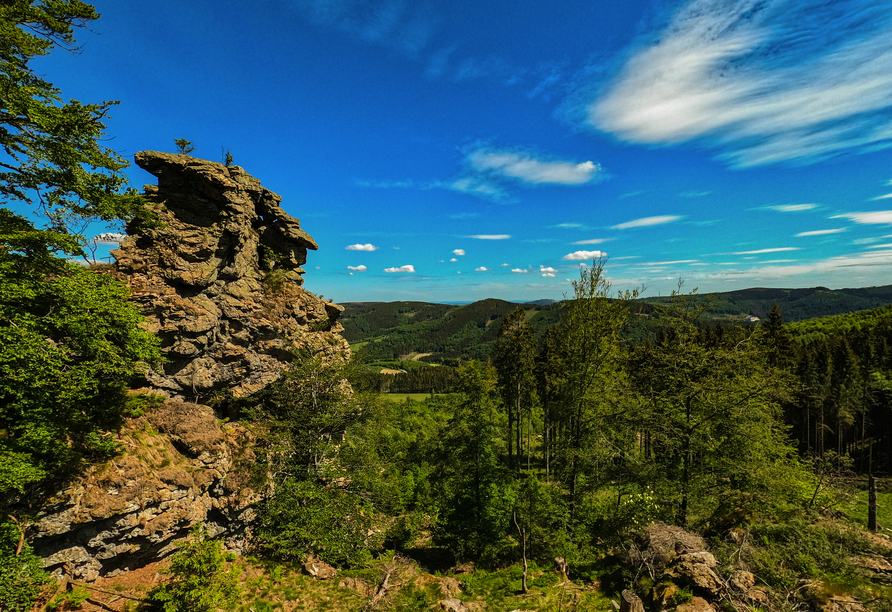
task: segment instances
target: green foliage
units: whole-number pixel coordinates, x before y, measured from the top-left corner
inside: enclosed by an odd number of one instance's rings
[[[309,555],[316,555],[330,563],[341,566],[355,566],[371,559],[371,551],[379,548],[382,537],[368,535],[371,529],[373,509],[350,491],[305,480],[289,479],[278,485],[274,494],[259,505],[256,532],[258,549],[272,558],[289,561],[302,559]]]
[[[18,527],[10,523],[2,523],[0,527],[0,610],[7,612],[29,612],[50,579],[43,570],[42,560],[33,553],[27,543],[24,543],[20,553],[16,555],[20,534]]]
[[[0,162],[0,203],[26,203],[37,207],[50,221],[50,229],[31,234],[32,239],[42,241],[46,249],[59,248],[68,253],[81,253],[80,247],[70,241],[71,228],[84,228],[84,220],[97,218],[108,221],[131,218],[145,213],[138,195],[130,191],[123,191],[128,183],[121,170],[129,164],[114,151],[100,145],[105,129],[103,120],[114,103],[84,104],[74,100],[63,102],[61,92],[37,74],[29,64],[33,58],[49,54],[57,46],[73,50],[75,28],[84,27],[99,16],[92,6],[78,0],[55,0],[49,3],[14,0],[0,5],[0,89],[3,92],[0,142],[4,155]],[[5,231],[0,222],[0,234]]]
[[[194,151],[195,149],[193,142],[183,138],[179,138],[174,140],[175,145],[177,149],[180,154],[188,154]]]
[[[82,607],[83,602],[89,599],[90,593],[85,587],[77,586],[72,590],[58,595],[47,605],[47,609],[52,611],[57,609],[64,603],[67,608],[78,609]]]
[[[515,505],[516,485],[513,477],[499,462],[502,446],[499,436],[498,396],[496,389],[496,375],[493,366],[473,360],[459,369],[459,394],[452,419],[440,442],[436,480],[438,495],[441,500],[441,518],[436,538],[461,559],[479,559],[490,562],[499,557],[510,544],[506,539],[510,529],[511,511]]]
[[[190,540],[181,544],[178,551],[173,555],[168,573],[171,577],[170,581],[152,590],[148,598],[151,603],[165,612],[211,612],[220,608],[230,608],[238,601],[241,593],[238,583],[238,576],[225,568],[221,542],[217,540],[209,539],[206,529],[201,525],[192,530]]]
[[[115,427],[126,405],[126,391],[129,381],[148,363],[159,361],[159,339],[140,328],[142,319],[135,306],[127,302],[128,289],[112,278],[59,261],[52,261],[53,276],[43,274],[28,258],[0,251],[0,429],[6,433],[0,440],[0,453],[9,459],[0,464],[0,487],[22,491],[30,483],[41,479],[45,474],[72,466],[80,457],[101,458],[117,452],[113,436],[108,430]]]

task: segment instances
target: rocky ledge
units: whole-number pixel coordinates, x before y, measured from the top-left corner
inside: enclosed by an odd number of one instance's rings
[[[250,486],[251,468],[255,462],[250,431],[237,424],[220,424],[209,407],[170,399],[144,416],[128,420],[118,437],[124,452],[108,462],[92,466],[42,506],[28,538],[49,571],[88,581],[141,567],[171,553],[193,525],[203,524],[211,536],[224,536],[228,550],[242,552],[255,515],[251,505],[259,498]]]
[[[152,331],[160,335],[167,360],[162,372],[148,373],[148,385],[173,397],[199,401],[217,391],[237,397],[253,394],[278,378],[292,360],[295,345],[332,356],[350,349],[338,333],[342,329],[337,320],[343,308],[320,298],[302,288],[307,251],[319,248],[311,236],[302,229],[298,220],[281,210],[281,197],[262,186],[258,180],[240,168],[177,154],[147,151],[135,154],[136,164],[158,178],[158,185],[145,186],[147,205],[157,218],[150,222],[139,220],[130,223],[120,248],[112,252],[117,261],[117,276],[130,286],[132,299],[139,303]]]

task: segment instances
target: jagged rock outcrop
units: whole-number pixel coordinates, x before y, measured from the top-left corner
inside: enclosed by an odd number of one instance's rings
[[[228,423],[221,426],[210,407],[168,399],[164,404],[141,417],[128,420],[120,434],[123,452],[107,462],[92,466],[42,507],[29,533],[29,539],[48,570],[77,579],[90,580],[143,566],[170,554],[193,525],[203,523],[211,536],[224,536],[228,550],[243,551],[255,513],[252,506],[258,495],[250,488],[251,468],[256,459],[251,449],[253,440],[250,431],[237,424]]]
[[[150,209],[157,215],[157,222],[135,221],[128,226],[128,236],[113,254],[117,261],[117,275],[130,286],[132,299],[140,304],[152,330],[161,337],[167,361],[161,373],[147,373],[149,385],[174,397],[196,400],[219,390],[237,397],[249,395],[277,379],[293,358],[291,347],[299,345],[330,355],[350,349],[337,333],[342,329],[337,319],[343,308],[319,298],[302,288],[307,251],[319,248],[311,236],[301,229],[299,221],[282,210],[279,197],[238,166],[229,166],[178,154],[146,151],[135,154],[135,163],[158,178],[158,185],[144,187]]]

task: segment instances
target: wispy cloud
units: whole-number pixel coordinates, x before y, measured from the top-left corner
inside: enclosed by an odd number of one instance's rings
[[[818,204],[810,203],[805,204],[770,205],[759,208],[772,211],[773,210],[779,212],[801,212],[816,209]]]
[[[360,265],[358,266],[347,266],[347,269],[354,271],[367,271],[367,267],[364,265]]]
[[[606,253],[599,250],[593,251],[580,250],[563,256],[561,259],[567,261],[580,261],[600,258],[607,255]]]
[[[382,270],[386,273],[415,273],[414,265],[404,265],[399,267],[392,267]]]
[[[577,223],[560,223],[549,227],[556,228],[573,229],[580,228],[584,227],[583,224]]]
[[[456,191],[494,200],[503,200],[508,197],[508,192],[498,185],[483,179],[475,177],[464,177],[451,182],[431,184],[434,186],[442,187]]]
[[[372,244],[352,244],[354,245],[349,245],[344,249],[354,251],[375,251],[380,247],[377,247]]]
[[[577,245],[603,244],[602,243],[613,240],[613,238],[599,238],[597,239],[591,239],[576,241],[570,244]]]
[[[462,249],[455,249],[454,251],[453,249],[453,254],[457,256],[463,256],[466,254],[464,250]]]
[[[483,234],[481,235],[471,235],[466,237],[470,238],[484,240],[503,240],[510,239],[512,235],[504,234]]]
[[[817,230],[801,232],[796,234],[795,237],[801,237],[823,235],[833,234],[845,232],[847,228],[835,228],[833,229]]]
[[[524,274],[528,274],[529,270],[527,269],[515,268],[510,271],[513,273]]]
[[[468,153],[467,162],[474,171],[493,176],[513,179],[533,185],[542,184],[578,185],[589,183],[600,176],[601,166],[591,161],[578,162],[544,159],[532,152],[519,150],[483,148]]]
[[[881,224],[892,225],[892,209],[885,211],[863,212],[848,213],[832,216],[831,219],[838,218],[845,218],[859,224]]]
[[[642,195],[646,193],[646,191],[631,191],[633,192],[628,192],[620,195],[619,194],[618,199],[625,199]]]
[[[680,220],[684,217],[675,215],[663,215],[661,216],[655,216],[637,219],[613,226],[611,229],[627,229],[660,225],[675,222]]]
[[[868,0],[803,0],[793,3],[782,0],[689,0],[669,17],[666,27],[637,43],[616,75],[587,108],[587,123],[630,142],[669,145],[695,140],[716,147],[731,165],[741,167],[781,162],[810,163],[849,151],[866,151],[892,146],[892,14],[885,3]]]
[[[728,253],[735,255],[750,255],[770,253],[791,251],[800,250],[800,247],[777,247],[775,248],[768,248],[755,250],[736,252]]]
[[[373,0],[359,3],[346,0],[298,0],[293,4],[300,10],[315,24],[340,31],[355,39],[399,49],[411,54],[417,53],[427,47],[433,34],[435,19],[430,13],[425,3],[408,3],[397,0]]]
[[[467,212],[463,213],[456,213],[448,215],[450,219],[460,220],[465,219],[471,219],[478,218],[482,215],[477,212]]]
[[[696,198],[705,197],[711,194],[713,191],[686,191],[678,194],[678,197],[687,198]]]
[[[871,199],[870,201],[877,201],[892,198],[892,193],[884,195],[883,195],[872,198]]]

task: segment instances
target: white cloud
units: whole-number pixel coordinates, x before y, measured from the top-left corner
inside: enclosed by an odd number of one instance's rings
[[[475,269],[476,272],[484,272],[489,270],[486,267],[482,266]]]
[[[576,241],[570,244],[577,245],[600,244],[608,241],[613,240],[613,238],[604,238],[600,239],[590,239],[586,240]]]
[[[345,247],[346,250],[359,251],[374,251],[380,248],[370,244],[356,244]]]
[[[798,204],[776,205],[771,205],[763,207],[763,208],[780,212],[798,212],[816,209],[817,204],[811,203],[805,204]]]
[[[891,193],[889,194],[888,194],[871,198],[871,201],[875,201],[892,198],[892,193]]]
[[[579,228],[583,227],[583,225],[579,223],[561,223],[552,226],[550,227],[559,228]]]
[[[878,244],[880,245],[875,245],[867,247],[869,249],[878,249],[882,248],[887,249],[892,248],[892,244]]]
[[[846,231],[846,228],[836,228],[834,229],[816,230],[797,233],[795,237],[801,237],[834,234],[844,232]]]
[[[567,161],[552,161],[539,159],[531,152],[482,148],[470,153],[467,157],[467,161],[473,170],[480,172],[518,180],[531,184],[546,184],[579,185],[587,183],[598,177],[601,171],[600,165],[587,161],[579,163]]]
[[[595,259],[606,256],[606,253],[599,250],[593,251],[580,250],[572,253],[570,253],[561,258],[562,260],[571,261],[577,261]]]
[[[540,272],[545,273],[556,273],[558,270],[552,267],[548,266],[548,267],[541,265],[540,266]]]
[[[699,260],[675,260],[671,261],[647,262],[643,262],[639,265],[652,266],[671,265],[696,262]]]
[[[859,224],[887,224],[892,225],[892,209],[885,211],[863,212],[849,213],[837,215],[829,218],[845,218]]]
[[[456,258],[452,258],[448,261],[452,262],[456,262],[459,260]]]
[[[467,237],[470,238],[484,240],[503,240],[510,239],[512,235],[502,234],[489,234],[485,235],[471,235]]]
[[[516,268],[511,270],[512,273],[525,274],[529,273],[529,270],[525,269]]]
[[[483,197],[497,201],[505,199],[509,194],[501,187],[488,181],[475,177],[466,177],[447,183],[438,183],[434,186],[442,186],[455,191]]]
[[[117,233],[102,233],[97,235],[88,242],[98,245],[118,245],[128,236],[124,233],[115,232]]]
[[[791,251],[800,250],[800,247],[780,247],[776,248],[770,248],[738,252],[733,252],[729,254],[737,255],[749,255]]]
[[[740,167],[790,161],[809,163],[847,151],[874,150],[890,146],[892,91],[892,15],[886,3],[873,0],[801,0],[793,3],[782,0],[689,0],[671,15],[665,28],[637,44],[603,94],[586,108],[587,123],[630,142],[669,145],[694,140],[704,142],[724,152],[719,156]]]
[[[358,266],[347,266],[347,269],[354,271],[367,271],[367,267],[364,265],[360,265]]]
[[[670,223],[675,222],[683,218],[682,216],[674,215],[664,215],[660,216],[657,216],[642,218],[623,223],[614,226],[610,229],[627,229],[641,227],[645,227]]]
[[[551,272],[547,272],[542,274],[542,277],[551,278],[555,277],[556,275],[556,274]]]
[[[457,256],[463,256],[466,254],[464,250],[462,249],[455,249],[454,251],[453,249],[453,254]]]
[[[414,265],[404,265],[399,267],[392,267],[382,270],[386,273],[415,273]]]
[[[511,265],[512,264],[504,263],[500,265],[502,266],[500,267],[510,267]]]

